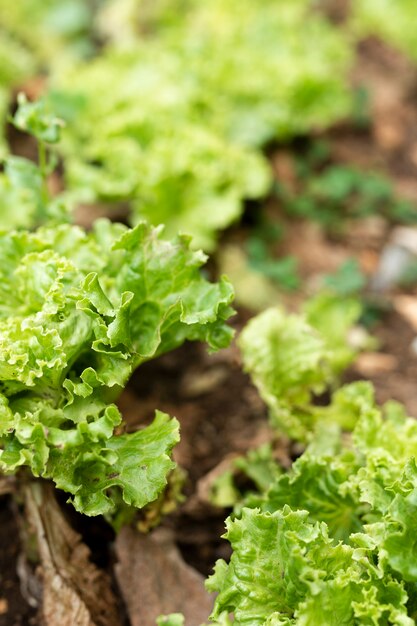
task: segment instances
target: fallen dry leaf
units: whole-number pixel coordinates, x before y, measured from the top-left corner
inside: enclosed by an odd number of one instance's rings
[[[118,617],[116,601],[110,587],[111,583],[107,575],[91,563],[89,550],[80,537],[69,525],[56,502],[52,490],[48,484],[32,483],[26,488],[26,508],[29,525],[36,541],[41,564],[40,569],[43,587],[43,600],[41,610],[42,621],[47,626],[120,626],[122,622]]]
[[[115,568],[118,583],[126,604],[132,626],[155,626],[157,616],[178,612],[183,613],[187,626],[198,626],[208,618],[212,608],[212,602],[204,587],[204,577],[184,562],[173,541],[172,534],[166,529],[160,528],[149,535],[142,535],[131,528],[125,527],[119,534],[116,541],[116,553],[119,561]]]

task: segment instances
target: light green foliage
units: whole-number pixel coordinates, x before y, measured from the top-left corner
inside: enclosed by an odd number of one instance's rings
[[[323,339],[307,322],[304,318],[296,315],[286,315],[282,309],[268,309],[251,320],[240,336],[239,343],[243,356],[245,369],[249,371],[263,398],[267,401],[269,397],[284,402],[288,395],[288,401],[291,405],[306,402],[310,397],[310,389],[322,391],[327,380],[327,373],[324,360],[326,355],[326,351]]]
[[[294,509],[303,509],[308,511],[312,519],[325,522],[329,529],[331,536],[338,540],[348,541],[351,533],[362,531],[361,514],[368,509],[365,505],[359,506],[354,494],[345,489],[347,481],[352,473],[358,470],[359,464],[354,454],[346,451],[344,459],[332,459],[331,447],[326,455],[320,456],[305,454],[295,462],[290,473],[283,475],[270,489],[261,508],[266,511],[273,512],[282,508],[287,505]]]
[[[45,101],[41,100],[30,102],[24,93],[20,93],[17,98],[18,106],[17,110],[12,120],[13,123],[16,128],[31,135],[36,138],[39,143],[54,144],[58,143],[60,139],[61,128],[64,126],[64,122],[50,111]]]
[[[195,110],[202,86],[184,72],[185,61],[169,50],[154,48],[151,43],[129,51],[111,52],[82,68],[75,68],[67,77],[68,91],[52,94],[53,102],[70,126],[68,133],[64,133],[62,150],[66,158],[67,183],[85,203],[100,199],[115,201],[130,201],[133,209],[133,219],[146,218],[155,224],[164,223],[170,236],[179,230],[193,234],[195,246],[210,249],[214,244],[216,231],[227,226],[241,215],[243,198],[259,197],[266,193],[270,180],[269,169],[263,157],[254,151],[232,144],[211,128],[207,117],[196,116]]]
[[[32,57],[38,68],[45,64],[63,64],[72,59],[89,54],[92,50],[92,43],[90,38],[93,16],[90,3],[82,0],[20,0],[14,3],[7,0],[0,0],[0,22],[2,26],[2,32],[0,40],[7,37]]]
[[[0,174],[0,230],[10,230],[14,228],[33,228],[46,222],[51,223],[62,223],[69,218],[70,211],[65,201],[63,194],[54,198],[50,196],[48,188],[48,177],[55,167],[56,163],[56,155],[48,152],[47,146],[58,143],[63,122],[53,114],[43,100],[29,102],[24,94],[20,93],[18,97],[18,107],[14,116],[10,121],[16,128],[31,135],[38,141],[38,165],[25,158],[14,156],[7,156],[4,162],[4,173]]]
[[[294,438],[304,440],[315,426],[316,420],[314,408],[310,405],[312,394],[320,394],[336,381],[339,374],[354,357],[356,351],[347,344],[349,330],[360,315],[361,308],[357,301],[352,299],[340,299],[332,295],[322,294],[309,302],[304,315],[288,315],[280,308],[270,308],[254,318],[247,324],[239,339],[245,369],[249,372],[262,397],[269,409],[272,423]]]
[[[44,181],[39,169],[33,162],[21,157],[9,156],[5,162],[4,173],[0,174],[0,231],[10,230],[14,228],[30,228],[47,221],[51,223],[61,223],[69,219],[69,210],[62,196],[54,198],[44,198]]]
[[[350,56],[347,40],[320,15],[313,11],[309,0],[295,0],[290,3],[279,0],[266,0],[262,5],[262,11],[254,0],[212,0],[202,3],[197,0],[178,0],[174,3],[156,2],[150,7],[142,0],[126,0],[125,30],[120,22],[112,31],[115,44],[120,47],[126,47],[126,39],[132,46],[138,38],[146,36],[162,41],[166,47],[171,47],[187,59],[187,75],[200,83],[199,103],[209,114],[208,122],[212,122],[228,137],[240,143],[258,146],[271,139],[301,132],[314,126],[326,125],[348,112],[350,102],[347,88],[341,79],[348,68]],[[118,2],[113,2],[112,19],[118,9]],[[126,29],[130,27],[131,35],[126,37]]]
[[[212,285],[202,278],[199,267],[206,261],[203,253],[189,251],[189,239],[180,236],[171,243],[160,238],[161,229],[154,229],[143,223],[132,230],[100,220],[89,235],[79,228],[64,225],[53,228],[43,228],[31,233],[20,231],[0,234],[0,425],[0,469],[9,473],[27,464],[36,476],[51,478],[58,487],[71,494],[76,508],[90,515],[110,512],[114,507],[113,490],[120,489],[126,503],[140,508],[156,497],[166,482],[166,474],[173,466],[168,454],[178,438],[177,423],[159,412],[150,428],[132,434],[112,435],[121,422],[121,415],[113,403],[135,368],[145,361],[179,346],[187,339],[206,341],[212,350],[229,344],[232,332],[224,323],[231,313],[232,288],[226,279]]]
[[[362,383],[341,389],[338,393],[357,400],[356,423],[352,437],[324,428],[318,438],[294,464],[290,471],[275,478],[265,493],[247,501],[253,508],[244,508],[237,518],[227,520],[227,536],[234,551],[229,564],[219,561],[208,585],[209,590],[218,592],[213,617],[225,612],[234,614],[235,626],[248,625],[287,624],[317,626],[324,624],[413,626],[417,615],[414,597],[417,579],[416,552],[417,469],[415,458],[417,451],[417,427],[415,419],[407,418],[399,404],[391,403],[380,409],[374,404],[371,386]]]
[[[17,42],[11,36],[2,31],[0,38],[0,85],[2,96],[2,114],[3,112],[3,96],[4,98],[4,103],[7,99],[7,89],[18,85],[25,77],[29,76],[34,69],[34,64],[28,52]]]
[[[355,33],[361,36],[377,35],[409,55],[412,59],[417,60],[417,35],[415,27],[417,20],[417,6],[414,0],[352,0],[352,19]]]
[[[269,513],[246,509],[242,512],[242,518],[227,522],[227,536],[233,548],[233,554],[229,565],[221,561],[217,563],[215,573],[208,581],[208,590],[218,592],[213,613],[214,619],[223,611],[234,612],[234,626],[320,626],[325,624],[364,625],[388,624],[398,626],[413,626],[414,620],[407,616],[407,594],[402,583],[373,561],[373,549],[337,544],[329,537],[324,523],[309,522],[307,511],[294,511],[286,506],[281,510]]]
[[[77,58],[88,56],[95,47],[92,36],[93,16],[91,4],[82,0],[20,0],[14,3],[7,0],[0,0],[0,125],[4,126],[9,106],[13,100],[12,89],[23,87],[26,80],[31,81],[35,77],[48,71],[59,71]],[[0,134],[0,158],[4,158],[9,151],[2,130]]]
[[[240,498],[240,495],[234,484],[234,478],[232,470],[227,470],[217,477],[211,486],[209,498],[212,505],[219,507],[233,507]]]
[[[249,451],[245,457],[241,457],[235,460],[234,466],[241,471],[252,480],[255,485],[261,492],[266,490],[276,477],[281,474],[281,470],[273,458],[272,450],[270,444],[265,444],[257,448]]]
[[[264,493],[274,483],[276,478],[282,474],[282,469],[274,457],[271,444],[267,443],[257,448],[249,450],[245,456],[237,457],[233,462],[230,469],[221,474],[213,483],[210,494],[210,502],[216,506],[225,507],[235,507],[236,513],[242,505],[251,506],[258,506],[260,498],[259,493]],[[236,476],[237,472],[240,478],[246,477],[250,482],[238,487],[236,483]]]
[[[96,21],[97,29],[101,36],[114,45],[124,47],[134,44],[139,37],[152,38],[161,34],[172,28],[177,28],[183,21],[185,16],[196,3],[196,0],[155,0],[151,3],[147,0],[107,0],[99,9]]]
[[[290,3],[268,1],[261,6],[253,0],[227,1],[211,0],[207,3],[180,1],[177,13],[164,2],[151,7],[144,2],[124,2],[125,18],[117,2],[109,6],[101,18],[103,28],[116,24],[113,45],[91,63],[73,68],[54,77],[51,96],[60,113],[69,123],[62,150],[66,160],[68,185],[85,203],[99,200],[128,201],[133,211],[132,221],[145,217],[155,224],[166,223],[169,234],[180,230],[192,234],[196,246],[213,248],[217,231],[226,227],[240,216],[244,199],[261,197],[267,192],[271,179],[266,162],[259,150],[269,140],[291,136],[315,126],[325,126],[347,113],[350,100],[342,78],[349,64],[348,48],[343,37],[322,18],[311,13],[305,0]],[[121,23],[114,16],[122,14]]]
[[[25,159],[17,157],[8,157],[5,165],[5,169],[4,173],[0,174],[0,229],[5,230],[30,226],[35,222],[35,216],[40,213],[40,208],[42,203],[41,199],[42,179],[39,171],[35,164]]]
[[[326,345],[331,372],[337,375],[343,371],[354,359],[356,352],[349,344],[349,331],[359,319],[363,308],[356,297],[344,297],[323,291],[315,297],[306,300],[303,308],[307,321],[320,335]]]
[[[249,145],[260,146],[271,139],[291,136],[318,126],[326,126],[347,113],[351,104],[343,78],[348,68],[350,54],[342,34],[332,27],[321,17],[311,12],[311,3],[305,0],[290,2],[267,0],[260,11],[258,4],[250,0],[242,2],[214,0],[209,4],[200,5],[195,20],[196,27],[190,37],[192,51],[201,45],[201,54],[218,54],[212,68],[205,64],[205,78],[212,87],[211,94],[221,94],[212,105],[216,121],[233,140]],[[219,53],[222,49],[226,51],[222,59]]]

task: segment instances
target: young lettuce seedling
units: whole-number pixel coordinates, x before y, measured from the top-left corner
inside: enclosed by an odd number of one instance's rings
[[[57,160],[55,153],[51,151],[50,146],[54,145],[60,140],[60,131],[64,123],[50,111],[44,101],[29,102],[22,92],[18,97],[18,106],[15,115],[9,120],[16,128],[33,136],[37,142],[38,150],[38,164],[21,157],[10,155],[5,159],[4,172],[0,177],[0,229],[6,230],[17,227],[33,228],[51,220],[59,222],[68,219],[69,210],[63,201],[63,196],[51,197],[48,188],[48,178],[56,166]]]

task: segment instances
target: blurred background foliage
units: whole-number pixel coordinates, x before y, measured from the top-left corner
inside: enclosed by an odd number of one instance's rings
[[[353,87],[351,77],[359,41],[376,34],[416,59],[415,30],[416,5],[411,0],[351,1],[342,21],[333,19],[332,2],[305,0],[265,0],[261,5],[253,0],[100,0],[24,0],[14,3],[0,1],[0,113],[3,123],[0,152],[5,164],[0,180],[0,228],[35,226],[41,213],[29,209],[34,191],[28,182],[31,166],[10,158],[10,128],[6,122],[15,108],[16,94],[23,89],[30,99],[41,98],[50,112],[63,120],[64,127],[55,154],[55,181],[52,196],[60,195],[56,207],[43,212],[45,220],[69,215],[62,205],[90,207],[92,216],[104,214],[133,223],[144,218],[155,224],[164,223],[168,236],[182,230],[192,235],[194,246],[213,252],[222,230],[239,221],[248,207],[256,227],[242,247],[221,251],[226,269],[236,267],[259,282],[267,300],[274,300],[274,290],[296,290],[301,283],[295,257],[276,255],[277,242],[285,236],[285,219],[309,219],[334,236],[341,232],[352,219],[381,214],[394,223],[415,221],[415,207],[398,197],[388,179],[378,172],[364,172],[350,165],[335,163],[324,143],[316,138],[326,129],[348,121],[359,126],[369,123],[366,86]],[[309,137],[309,149],[295,159],[296,184],[290,185],[275,174],[269,156],[276,146],[285,146],[300,138]],[[262,203],[272,196],[282,208],[284,220],[262,218]]]

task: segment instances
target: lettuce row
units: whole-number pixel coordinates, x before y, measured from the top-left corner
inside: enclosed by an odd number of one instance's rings
[[[312,8],[310,0],[298,0],[288,3],[278,0],[265,0],[261,10],[255,0],[209,0],[203,4],[197,0],[158,0],[150,6],[142,0],[122,0],[124,11],[120,9],[121,1],[114,0],[106,5],[100,17],[100,22],[115,49],[132,48],[144,39],[160,51],[170,51],[179,63],[187,62],[187,95],[193,85],[198,93],[199,113],[209,113],[207,122],[212,124],[225,136],[240,144],[258,147],[268,141],[308,130],[315,126],[326,125],[348,113],[350,101],[347,84],[343,80],[351,60],[348,41],[340,30],[333,27],[322,14]],[[318,44],[313,47],[308,44],[312,41]]]
[[[311,403],[313,394],[320,394],[336,383],[341,372],[354,358],[357,351],[348,344],[349,332],[361,314],[361,306],[356,299],[344,299],[324,293],[307,302],[304,313],[297,315],[288,315],[283,309],[275,308],[268,309],[251,320],[240,335],[239,341],[244,367],[250,374],[270,412],[270,417],[273,425],[295,439],[306,440],[315,427],[318,420],[332,421],[335,411],[330,406],[325,413],[317,410]],[[350,421],[348,409],[343,414],[346,427]]]
[[[315,127],[328,125],[349,112],[350,99],[344,78],[350,62],[347,41],[324,18],[311,12],[310,3],[303,0],[289,3],[266,1],[261,7],[253,0],[211,0],[207,3],[179,2],[177,13],[164,2],[150,9],[148,4],[136,0],[125,4],[125,14],[116,3],[106,7],[100,21],[105,31],[106,11],[110,29],[115,25],[115,38],[94,61],[73,67],[52,77],[50,97],[59,114],[69,123],[63,138],[62,151],[66,165],[67,186],[83,202],[129,202],[132,222],[145,218],[156,224],[165,223],[169,234],[181,231],[194,235],[194,246],[213,249],[217,231],[228,226],[241,215],[244,199],[262,197],[269,189],[272,175],[260,149],[270,140],[287,138]],[[124,25],[115,16],[127,16]]]
[[[312,444],[287,473],[277,477],[264,494],[247,502],[251,506],[227,521],[227,537],[233,548],[230,564],[218,561],[214,574],[208,581],[209,590],[218,592],[212,619],[233,612],[235,625],[295,624],[309,626],[325,624],[413,625],[417,616],[416,590],[417,578],[416,549],[417,473],[417,422],[406,417],[400,405],[389,403],[381,410],[373,403],[371,386],[365,382],[347,386],[348,393],[358,395],[358,405],[362,406],[353,435],[330,436],[327,430],[321,435],[328,438],[328,448]]]
[[[178,424],[159,412],[150,427],[133,434],[119,434],[122,418],[114,402],[133,371],[143,362],[179,346],[186,340],[203,340],[214,350],[229,344],[232,330],[224,323],[231,313],[232,288],[226,279],[212,285],[201,276],[200,268],[207,258],[203,254],[189,250],[189,239],[182,235],[171,242],[161,239],[161,229],[141,223],[134,230],[102,220],[96,223],[93,232],[88,234],[78,227],[63,225],[53,228],[44,227],[32,233],[21,231],[0,234],[0,469],[11,472],[28,465],[35,475],[53,479],[58,487],[71,494],[76,509],[90,515],[109,512],[114,508],[114,489],[121,489],[125,502],[139,507],[156,498],[164,484],[167,473],[173,466],[168,454],[178,438]]]

